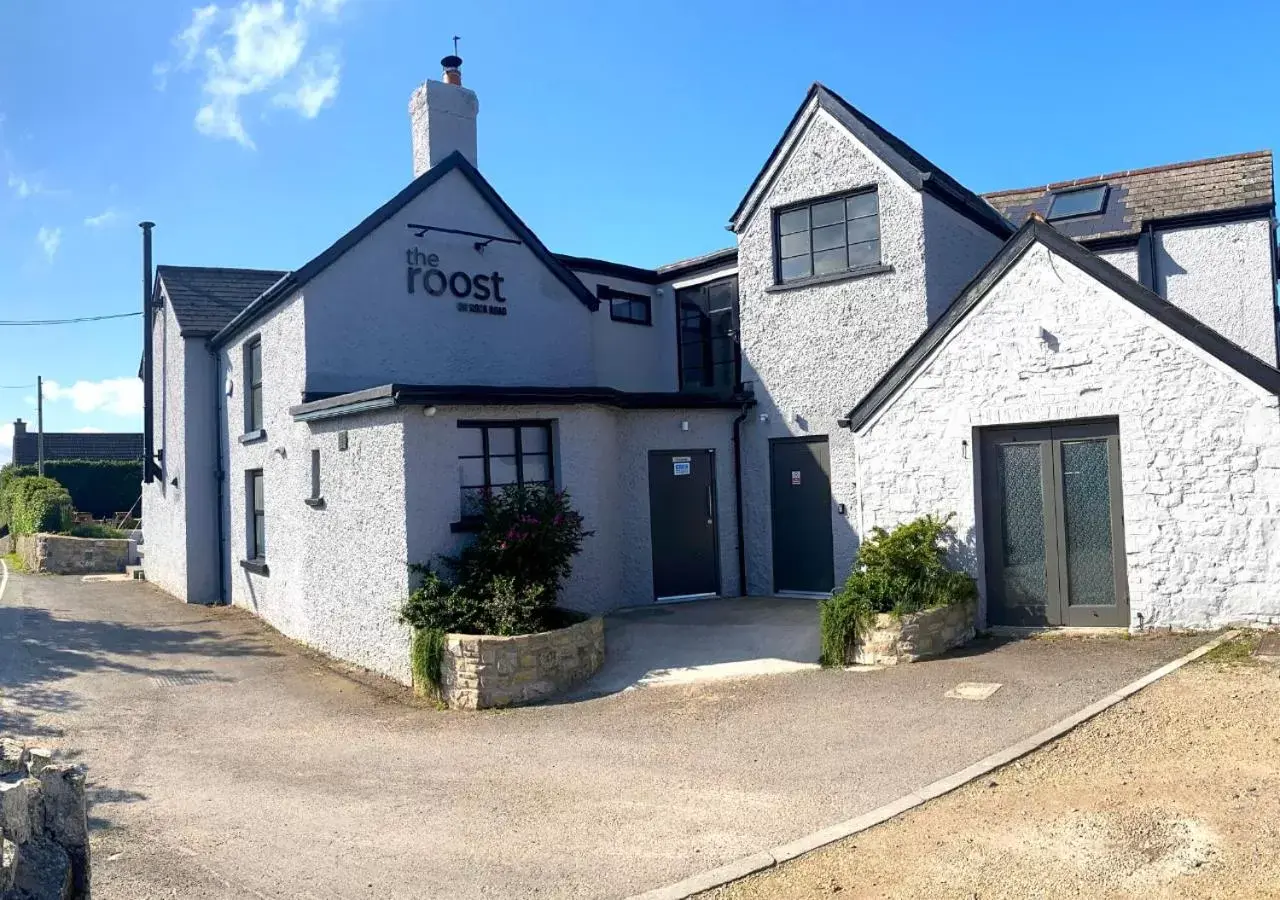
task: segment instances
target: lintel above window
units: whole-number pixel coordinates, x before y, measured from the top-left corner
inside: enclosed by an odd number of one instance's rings
[[[880,228],[877,189],[873,186],[777,209],[774,214],[775,252],[775,283],[781,284],[881,266]]]
[[[1104,184],[1081,188],[1059,191],[1054,193],[1045,219],[1052,221],[1098,214],[1104,210],[1109,190],[1108,186]]]

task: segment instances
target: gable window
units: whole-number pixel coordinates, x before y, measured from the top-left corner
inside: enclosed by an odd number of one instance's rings
[[[551,436],[550,422],[528,420],[508,422],[458,422],[462,441],[459,462],[461,497],[461,512],[463,521],[474,521],[482,514],[485,498],[509,485],[553,487]]]
[[[1059,220],[1101,213],[1105,207],[1109,187],[1105,184],[1084,188],[1054,193],[1046,216],[1048,220]]]
[[[651,325],[651,298],[646,295],[614,289],[601,283],[597,288],[597,298],[609,303],[611,320],[642,325]]]
[[[737,334],[735,322],[738,300],[738,282],[736,276],[725,278],[676,291],[679,327],[679,346],[680,386],[682,391],[733,393],[740,379]]]
[[[782,209],[775,213],[775,250],[777,283],[784,283],[878,266],[881,262],[878,196],[875,188]]]
[[[261,341],[258,337],[246,343],[244,348],[245,416],[245,433],[253,433],[261,431],[263,426],[262,366]]]
[[[265,561],[266,556],[264,487],[264,474],[262,469],[246,471],[246,508],[248,513],[247,520],[247,558],[252,561]]]

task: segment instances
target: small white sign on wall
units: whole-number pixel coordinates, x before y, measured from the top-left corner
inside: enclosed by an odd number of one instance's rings
[[[791,470],[791,486],[801,486],[801,471],[797,470]]]
[[[673,466],[673,474],[676,476],[686,476],[691,474],[691,457],[683,456],[672,458]]]

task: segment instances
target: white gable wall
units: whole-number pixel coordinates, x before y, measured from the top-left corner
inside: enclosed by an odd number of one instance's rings
[[[1003,240],[959,213],[934,196],[922,195],[925,247],[926,292],[929,321],[934,321],[945,311],[974,276],[1003,246]]]
[[[744,506],[750,594],[773,593],[769,439],[808,434],[829,436],[833,500],[832,511],[836,583],[846,576],[857,548],[852,521],[837,512],[837,503],[853,508],[855,489],[851,435],[835,424],[912,343],[928,324],[924,259],[925,239],[921,196],[828,115],[818,111],[785,159],[757,208],[740,232],[738,261],[743,380],[754,385],[757,402],[743,428]],[[882,261],[894,271],[824,284],[769,292],[774,280],[772,210],[795,202],[875,184],[879,197]]]
[[[512,238],[516,236],[459,170],[447,173],[306,285],[307,388],[312,391],[343,392],[387,383],[566,386],[596,384],[591,312],[525,245],[491,241],[478,252],[475,237],[433,231],[418,239],[406,225],[412,223]],[[501,274],[504,305],[489,297],[485,305],[506,307],[509,314],[501,316],[458,311],[459,298],[447,290],[439,297],[425,292],[420,274],[409,294],[407,251],[413,248],[439,257],[439,268],[447,275],[461,271],[468,276]],[[426,269],[428,264],[415,261],[413,267]]]
[[[144,560],[147,579],[168,593],[184,601],[188,600],[188,570],[187,509],[185,493],[186,461],[185,422],[188,415],[199,416],[202,406],[188,407],[185,392],[187,353],[171,306],[167,301],[154,312],[152,331],[153,338],[153,394],[152,417],[154,448],[163,452],[159,473],[151,483],[142,485]],[[180,479],[177,488],[168,483],[173,477]]]
[[[856,438],[863,527],[890,526],[926,513],[956,513],[957,532],[967,550],[959,561],[985,584],[977,482],[977,429],[983,426],[1113,416],[1119,418],[1128,578],[1133,625],[1213,627],[1234,622],[1280,622],[1280,412],[1275,398],[1178,336],[1068,262],[1035,243],[889,404],[878,413]],[[1056,351],[1037,337],[1041,326],[1056,336]]]

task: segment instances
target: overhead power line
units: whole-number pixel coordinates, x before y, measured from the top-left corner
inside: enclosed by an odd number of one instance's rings
[[[60,325],[93,322],[137,316],[142,315],[141,311],[94,316],[59,319],[31,320],[0,320],[0,326],[37,326]]]
[[[16,390],[29,389],[34,390],[37,386],[33,384],[26,385],[0,385],[0,390]]]

